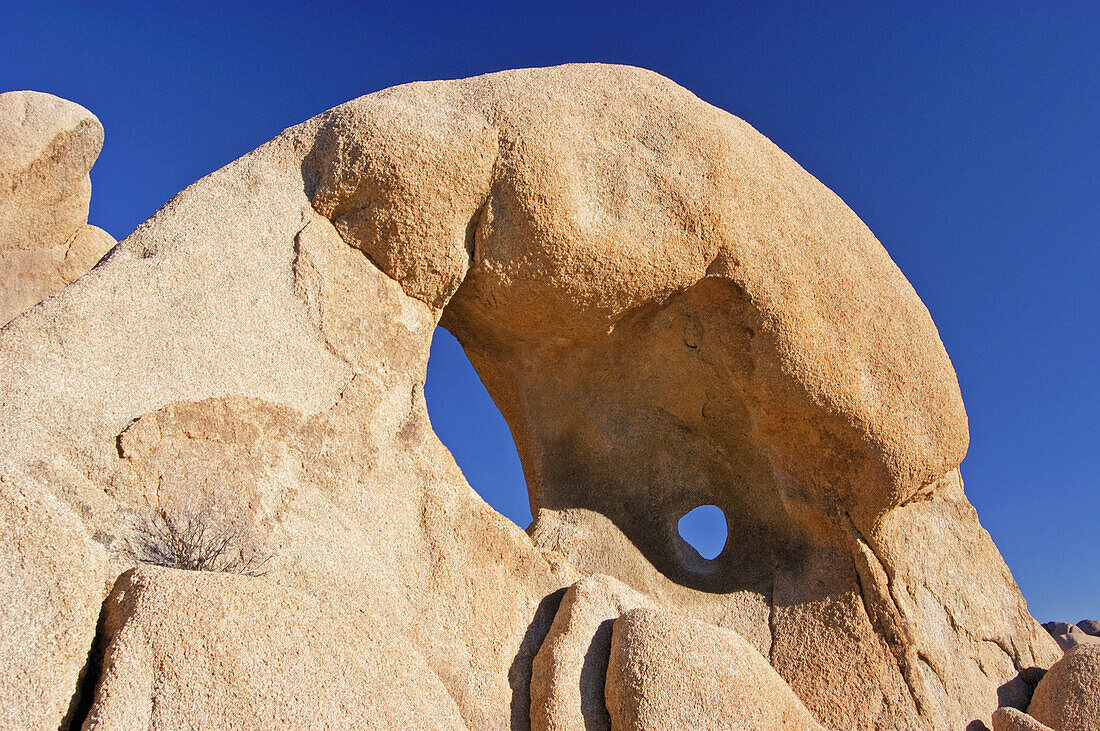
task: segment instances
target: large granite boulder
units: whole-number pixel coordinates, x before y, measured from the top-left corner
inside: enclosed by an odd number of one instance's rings
[[[606,682],[606,697],[614,731],[674,731],[678,729],[824,731],[783,680],[753,646],[734,632],[700,622],[679,618],[657,610],[638,609],[627,612],[614,622],[610,659]]]
[[[1063,658],[1054,664],[1039,682],[1027,710],[1028,714],[1055,731],[1100,731],[1100,645],[1083,644],[1069,649]]]
[[[104,548],[92,539],[76,515],[47,487],[0,458],[0,595],[4,598],[0,613],[0,656],[4,666],[0,676],[0,729],[53,729],[75,717],[98,618],[108,581]]]
[[[103,229],[87,225],[91,186],[89,172],[102,147],[104,131],[96,117],[79,105],[43,92],[15,91],[0,94],[0,326],[85,273],[116,243]]]
[[[0,454],[98,547],[85,563],[108,580],[79,584],[80,601],[95,607],[118,575],[132,566],[135,525],[147,511],[198,510],[245,527],[272,554],[264,580],[327,605],[364,607],[373,631],[388,633],[421,655],[470,728],[527,728],[533,706],[576,720],[598,704],[595,691],[559,692],[561,678],[586,678],[582,648],[603,655],[603,623],[639,600],[748,642],[817,721],[834,728],[948,728],[987,718],[997,706],[1027,704],[1026,671],[1054,663],[1059,649],[1028,613],[1014,581],[963,492],[958,466],[968,446],[966,418],[953,370],[926,309],[873,235],[839,199],[750,126],[654,73],[622,66],[572,65],[397,87],[354,100],[307,121],[183,191],[130,235],[96,269],[0,330]],[[422,393],[431,334],[438,322],[457,335],[513,431],[536,518],[527,535],[480,501],[431,429]],[[677,520],[701,503],[723,509],[731,538],[717,559],[705,561],[677,535]],[[25,630],[40,645],[68,635],[87,654],[95,618],[63,610],[70,596],[46,594],[41,611],[60,620]],[[560,624],[555,617],[563,588],[599,572],[622,584],[588,606],[576,589]],[[34,657],[38,675],[76,684],[80,669],[66,655]],[[113,665],[115,687],[142,683],[147,669],[140,661]],[[13,550],[12,566],[47,548],[41,525]],[[711,680],[733,672],[724,656],[698,671]],[[43,565],[35,580],[58,583],[70,567]],[[0,633],[22,621],[4,606]],[[108,646],[125,629],[125,621],[104,631]],[[555,639],[535,662],[550,631]]]
[[[992,723],[993,731],[1052,731],[1051,729],[1023,711],[1012,707],[1003,707],[995,711],[992,717]]]
[[[605,683],[610,655],[614,621],[626,611],[639,608],[654,608],[654,602],[609,576],[596,574],[577,582],[565,592],[550,629],[533,663],[531,686],[531,724],[534,731],[611,730],[612,724],[605,698]]]
[[[87,731],[200,728],[249,729],[464,728],[461,715],[453,699],[416,649],[409,647],[361,608],[336,608],[303,593],[277,586],[266,580],[224,573],[142,567],[121,575],[108,601],[104,612],[104,634],[111,639],[104,649],[96,695],[83,728]]]
[[[1100,636],[1100,620],[1082,620],[1076,624],[1077,627],[1090,636]]]

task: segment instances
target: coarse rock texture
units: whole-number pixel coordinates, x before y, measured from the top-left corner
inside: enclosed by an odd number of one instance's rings
[[[750,643],[732,631],[655,610],[639,609],[627,612],[614,622],[606,685],[607,704],[614,731],[672,731],[676,729],[712,729],[824,731],[784,681]]]
[[[363,608],[337,610],[308,595],[276,585],[264,579],[229,574],[144,567],[122,574],[105,606],[104,631],[111,639],[105,650],[99,686],[83,728],[87,731],[200,728],[239,729],[465,728],[458,707],[422,657]]]
[[[657,607],[736,632],[770,663],[821,723],[834,728],[962,728],[1001,706],[1027,703],[1027,674],[1058,659],[1056,643],[1030,618],[1016,585],[965,496],[957,467],[968,446],[966,417],[953,371],[927,310],[870,232],[840,200],[749,125],[653,73],[629,67],[583,64],[400,86],[350,101],[296,127],[183,191],[126,238],[95,269],[0,330],[0,454],[101,548],[85,564],[107,580],[79,582],[80,601],[95,607],[132,560],[125,549],[148,510],[195,510],[241,526],[271,555],[265,580],[328,605],[362,607],[374,626],[420,653],[472,729],[527,728],[533,706],[583,713],[596,699],[565,694],[555,682],[584,670],[584,634],[633,600],[619,587],[597,602],[570,603],[546,655],[561,666],[531,675],[565,588],[596,572],[613,577]],[[432,331],[439,322],[458,337],[511,428],[525,471],[535,520],[527,534],[483,504],[431,430],[422,392]],[[699,504],[716,504],[727,516],[730,537],[720,557],[706,562],[677,535],[678,518]],[[65,611],[66,596],[47,593],[41,612],[61,620],[25,629],[33,642],[92,637],[95,618]],[[88,640],[66,653],[38,655],[35,672],[75,685]],[[45,522],[31,527],[11,564],[48,550]],[[61,564],[43,566],[35,580],[58,585],[72,573]],[[0,633],[19,620],[0,608]]]
[[[103,230],[87,224],[91,186],[89,172],[103,144],[103,129],[96,117],[78,104],[42,92],[16,91],[0,94],[0,326],[89,270],[116,242]]]
[[[608,576],[595,574],[576,583],[566,591],[551,627],[534,661],[531,685],[531,724],[534,731],[610,730],[612,725],[604,699],[604,687],[611,644],[613,621],[629,609],[655,607],[651,600]]]
[[[385,620],[380,625],[421,651],[473,728],[524,728],[528,722],[530,664],[553,617],[558,590],[581,578],[557,557],[544,555],[517,526],[490,509],[465,482],[453,459],[431,431],[423,396],[427,357],[437,312],[406,294],[307,205],[298,170],[296,189],[270,160],[246,159],[201,182],[171,202],[88,275],[13,322],[0,334],[3,452],[34,467],[110,555],[110,573],[116,575],[131,564],[124,548],[142,514],[153,508],[201,510],[245,526],[272,555],[266,578],[325,600],[354,604]],[[44,358],[53,337],[60,339],[65,357]],[[87,599],[98,604],[107,592],[97,585]],[[48,667],[61,659],[48,654],[33,661]],[[207,218],[221,213],[226,220],[207,229]]]
[[[52,247],[29,249],[13,249],[0,251],[0,327],[51,294],[61,289],[91,269],[116,243],[110,234],[93,225],[83,225],[67,239]]]
[[[1024,712],[1012,707],[1003,707],[995,711],[992,717],[993,731],[1053,731],[1048,727]]]
[[[1053,665],[1038,684],[1028,708],[1028,714],[1055,731],[1100,731],[1100,645],[1082,644],[1067,651],[1064,657]]]
[[[70,717],[93,639],[107,575],[104,549],[89,537],[83,525],[56,496],[0,458],[0,586],[2,630],[0,634],[0,729],[57,728],[61,721]]]

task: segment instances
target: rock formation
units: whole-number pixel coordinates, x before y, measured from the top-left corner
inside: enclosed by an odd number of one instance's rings
[[[1093,644],[1085,644],[1070,649],[1063,658],[1054,664],[1038,684],[1027,711],[1029,715],[1055,731],[1100,731],[1100,646]]]
[[[1093,621],[1085,620],[1076,625],[1063,622],[1047,622],[1042,625],[1052,637],[1062,650],[1066,651],[1080,644],[1100,644],[1100,638],[1095,631],[1089,632],[1095,628]]]
[[[596,574],[579,581],[566,591],[549,630],[534,661],[531,684],[531,725],[534,731],[562,731],[566,729],[611,730],[612,721],[605,702],[605,683],[611,648],[613,622],[628,610],[655,606],[649,599],[610,577]]]
[[[627,612],[615,620],[606,683],[607,706],[616,731],[695,729],[783,729],[791,731],[824,731],[767,661],[744,639],[736,633],[697,621],[683,619],[655,610],[638,609]]]
[[[960,728],[989,721],[997,706],[1027,707],[1032,671],[1057,661],[1058,647],[1030,616],[1012,577],[964,494],[958,466],[968,447],[967,423],[955,375],[928,312],[880,244],[846,205],[748,124],[651,72],[621,66],[573,65],[401,86],[350,101],[298,126],[184,190],[117,246],[99,267],[0,330],[0,433],[4,494],[3,581],[21,588],[0,612],[1,659],[9,669],[0,712],[30,728],[87,720],[87,728],[173,728],[190,715],[218,723],[291,724],[333,718],[335,703],[309,685],[333,682],[354,726],[464,725],[470,729],[627,727],[737,711],[749,728],[781,717],[837,729]],[[484,505],[431,430],[422,393],[431,334],[438,323],[456,334],[511,428],[522,460],[535,519],[527,534]],[[131,569],[136,526],[147,511],[188,510],[244,527],[270,557],[263,578]],[[726,549],[711,562],[698,555],[677,534],[677,519],[703,503],[723,509],[730,529]],[[361,666],[334,651],[340,644],[406,654]],[[658,679],[686,676],[700,688],[723,688],[709,706]],[[277,695],[264,707],[258,688],[303,683],[297,709]],[[387,677],[365,687],[354,679],[373,672]]]
[[[994,712],[992,719],[993,725],[993,731],[1051,731],[1051,729],[1024,712],[1012,707],[1003,707]]]
[[[339,609],[305,594],[258,580],[231,575],[143,567],[121,575],[105,607],[103,636],[108,638],[96,697],[84,729],[191,728],[250,729],[273,728],[315,729],[354,728],[372,725],[375,719],[409,719],[416,728],[455,729],[463,724],[456,704],[415,648],[409,648],[362,609]]]
[[[87,224],[91,187],[89,172],[103,145],[103,129],[98,120],[83,107],[49,94],[27,91],[0,93],[0,326],[89,270],[116,242],[103,230]]]
[[[1083,620],[1075,624],[1079,629],[1091,636],[1100,636],[1100,620]]]

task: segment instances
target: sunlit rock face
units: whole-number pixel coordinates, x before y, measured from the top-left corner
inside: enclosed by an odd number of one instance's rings
[[[1096,692],[1100,679],[1100,644],[1085,643],[1069,649],[1063,658],[1054,664],[1038,683],[1028,709],[1028,714],[1053,729],[1079,729],[1083,731],[1094,731],[1100,728],[1100,697]]]
[[[116,242],[103,230],[87,224],[91,186],[89,172],[103,145],[104,131],[97,118],[78,104],[42,92],[13,91],[0,94],[0,326],[88,271]]]
[[[156,643],[159,612],[176,618],[180,607],[151,600],[127,612],[116,594],[96,642],[96,612],[64,613],[64,601],[97,608],[132,561],[135,527],[147,510],[187,510],[239,527],[270,556],[255,601],[292,595],[363,643],[405,648],[409,696],[447,693],[455,712],[422,711],[433,723],[482,728],[632,728],[653,712],[674,718],[771,711],[829,728],[963,728],[1002,705],[1027,707],[1029,668],[1050,666],[1058,649],[1031,618],[1012,578],[964,495],[957,467],[967,449],[967,426],[957,381],[928,312],[872,234],[840,200],[749,125],[654,73],[628,67],[585,64],[405,85],[353,100],[296,127],[182,192],[120,244],[95,270],[0,331],[0,452],[26,494],[50,503],[2,565],[12,583],[70,588],[0,609],[4,628],[33,613],[57,619],[33,625],[28,644],[73,647],[68,654],[30,654],[0,643],[13,690],[47,683],[68,706],[7,705],[7,717],[51,726],[62,720],[129,718],[126,705],[172,708],[172,721],[232,718],[235,702],[257,724],[278,725],[276,710],[250,698],[264,675],[188,672],[192,706],[160,698],[178,663],[206,663],[215,643]],[[437,323],[456,334],[511,428],[526,474],[535,521],[526,534],[480,501],[431,429],[422,395],[428,350]],[[702,504],[722,510],[729,537],[719,556],[704,560],[677,533],[679,519]],[[279,630],[251,620],[242,610],[236,658],[268,651],[311,672]],[[77,574],[58,562],[28,562],[45,550],[55,523],[85,542]],[[375,698],[355,696],[377,726],[407,727],[409,711],[385,682]],[[761,681],[705,704],[660,684],[677,675],[702,688]],[[325,698],[306,692],[294,718],[328,718]],[[616,656],[608,623],[635,608],[653,613],[624,622]],[[653,684],[621,685],[646,668],[645,656],[662,662]],[[302,645],[303,658],[321,655],[334,632]],[[198,574],[202,593],[236,585]],[[729,669],[746,651],[760,654],[743,674]],[[691,655],[660,650],[665,631]],[[697,653],[713,637],[725,650]],[[315,624],[279,617],[279,628]]]

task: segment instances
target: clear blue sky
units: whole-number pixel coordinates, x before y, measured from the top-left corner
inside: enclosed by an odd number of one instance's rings
[[[179,189],[271,138],[282,129],[358,95],[408,81],[466,76],[508,68],[585,61],[623,62],[653,69],[750,122],[841,196],[875,232],[931,310],[959,376],[970,419],[971,447],[962,469],[969,494],[1040,620],[1100,617],[1100,495],[1098,491],[1097,284],[1100,237],[1100,3],[925,3],[808,4],[788,3],[394,3],[392,8],[363,3],[54,3],[0,0],[0,90],[35,88],[77,101],[96,113],[106,127],[107,143],[94,171],[91,221],[121,239]],[[523,526],[530,520],[523,481],[509,432],[452,338],[441,331],[433,347],[427,393],[433,423],[474,486],[497,508]]]

